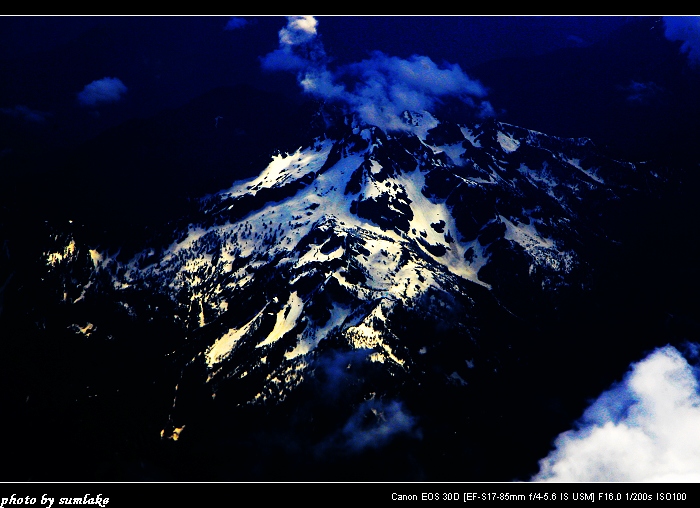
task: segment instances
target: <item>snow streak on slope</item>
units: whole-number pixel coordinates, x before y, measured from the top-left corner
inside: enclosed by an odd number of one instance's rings
[[[239,328],[230,329],[227,333],[218,339],[206,352],[206,356],[207,364],[210,368],[219,363],[227,357],[235,346],[237,342],[253,329],[253,328],[259,321],[265,308],[263,309],[249,322]]]
[[[255,348],[259,348],[273,343],[280,339],[283,335],[292,329],[296,324],[297,320],[301,317],[304,305],[303,302],[296,292],[292,292],[289,301],[277,314],[275,325],[273,329],[264,341],[260,342]]]

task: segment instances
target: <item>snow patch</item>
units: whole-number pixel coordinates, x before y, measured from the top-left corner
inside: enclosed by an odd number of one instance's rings
[[[62,252],[55,252],[47,254],[47,263],[54,266],[64,260],[70,258],[75,254],[76,250],[76,243],[72,238],[69,243],[65,246]]]
[[[528,251],[536,247],[550,249],[555,247],[553,240],[549,238],[543,238],[536,229],[532,220],[530,224],[520,223],[516,225],[503,216],[499,215],[500,220],[506,225],[506,231],[504,237],[508,240],[515,242],[519,244]]]
[[[460,129],[465,139],[469,140],[471,144],[475,147],[480,148],[481,146],[480,142],[477,140],[472,130],[466,127],[460,125]]]
[[[96,329],[95,324],[88,322],[85,326],[81,326],[77,324],[72,324],[67,328],[74,332],[81,334],[88,338]]]
[[[497,135],[497,140],[503,150],[508,153],[512,153],[518,149],[520,145],[520,142],[500,131],[499,131]]]
[[[411,232],[414,228],[418,234],[422,232],[425,236],[421,235],[430,245],[442,245],[446,248],[444,256],[436,256],[428,253],[431,257],[444,266],[452,273],[476,283],[490,288],[490,286],[479,280],[477,274],[480,266],[465,262],[465,254],[469,248],[458,240],[457,228],[449,208],[442,202],[435,202],[425,197],[421,191],[425,184],[425,175],[417,170],[409,174],[402,175],[397,178],[405,189],[409,197],[412,201],[411,206],[414,216],[410,224]],[[445,221],[442,234],[435,230],[431,225],[440,221]],[[446,235],[451,237],[453,241],[447,242]]]
[[[277,341],[286,333],[293,329],[301,315],[304,307],[304,303],[295,290],[291,295],[288,302],[277,314],[275,326],[266,339],[257,345],[256,348],[264,347]]]
[[[94,249],[90,249],[89,251],[94,267],[96,268],[102,263],[103,259],[104,259],[102,254],[96,250]]]
[[[515,242],[522,246],[525,250],[535,261],[539,265],[544,266],[556,271],[563,271],[569,273],[575,262],[575,257],[573,253],[569,251],[560,251],[557,247],[554,241],[550,238],[543,238],[537,231],[534,225],[536,221],[532,220],[530,224],[520,223],[516,225],[504,217],[499,215],[500,220],[506,225],[505,239]],[[534,271],[534,266],[530,266],[530,275]]]
[[[230,355],[238,341],[249,333],[259,321],[267,307],[266,305],[251,321],[239,328],[232,328],[224,335],[215,341],[215,343],[205,352],[206,363],[210,369],[225,359]]]

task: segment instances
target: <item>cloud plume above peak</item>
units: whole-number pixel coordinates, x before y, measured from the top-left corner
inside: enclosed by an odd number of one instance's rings
[[[576,429],[562,434],[555,441],[556,450],[540,462],[540,473],[532,480],[570,482],[575,481],[700,482],[700,397],[696,373],[677,349],[667,346],[657,350],[640,362],[634,365],[624,380],[600,396],[584,414]]]
[[[271,71],[296,71],[298,83],[306,93],[328,100],[342,103],[358,113],[363,121],[390,130],[406,130],[412,128],[401,119],[401,114],[406,110],[419,112],[432,110],[444,97],[456,97],[474,108],[480,116],[488,116],[494,111],[485,99],[487,91],[479,82],[468,77],[457,64],[446,64],[440,67],[427,56],[414,55],[407,59],[387,55],[376,50],[365,60],[332,68],[316,29],[318,23],[313,17],[289,17],[287,25],[279,31],[279,48],[262,58],[262,68]]]

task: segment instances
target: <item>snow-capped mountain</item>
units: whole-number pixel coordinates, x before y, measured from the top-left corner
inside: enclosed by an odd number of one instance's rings
[[[174,221],[131,259],[123,259],[116,250],[102,250],[72,226],[55,227],[41,259],[41,288],[47,296],[41,327],[108,344],[126,343],[136,355],[142,346],[169,373],[158,379],[161,439],[186,446],[188,433],[196,447],[226,441],[222,413],[269,429],[283,428],[306,446],[305,461],[323,464],[312,476],[343,456],[349,460],[399,442],[413,453],[450,455],[450,450],[481,449],[473,435],[457,436],[456,427],[486,430],[492,424],[480,388],[511,383],[527,357],[551,341],[539,324],[587,300],[594,291],[601,258],[616,247],[616,215],[630,197],[650,190],[664,181],[658,169],[606,159],[588,139],[563,139],[492,120],[461,124],[441,121],[427,112],[404,112],[402,130],[387,132],[327,106],[318,110],[308,142],[291,152],[276,152],[256,177],[202,198],[197,211]],[[445,409],[457,400],[475,409],[457,414]],[[431,477],[446,473],[446,464],[420,474]],[[484,465],[468,469],[478,478],[491,470]],[[274,457],[293,455],[288,443]],[[260,468],[259,476],[271,475],[272,465]],[[272,414],[276,423],[261,423]],[[331,406],[335,416],[322,415]],[[413,470],[395,475],[416,476]]]

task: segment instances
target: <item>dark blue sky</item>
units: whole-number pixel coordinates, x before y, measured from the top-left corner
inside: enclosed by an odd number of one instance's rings
[[[283,16],[241,17],[229,24],[230,17],[176,16],[154,17],[113,16],[109,17],[5,17],[0,17],[0,71],[4,78],[0,84],[0,127],[6,140],[0,152],[17,151],[36,142],[50,142],[63,147],[83,140],[131,118],[152,116],[165,108],[177,108],[214,88],[244,83],[270,91],[299,96],[299,67],[275,72],[263,72],[260,59],[280,48],[279,32],[289,23]],[[561,135],[584,135],[588,125],[567,129],[564,115],[554,114],[569,105],[595,101],[600,108],[616,94],[618,102],[624,99],[619,90],[637,88],[648,94],[673,95],[651,75],[636,72],[647,65],[635,57],[636,41],[617,51],[620,43],[595,53],[582,53],[581,72],[570,71],[561,78],[557,74],[580,63],[572,61],[572,54],[556,57],[562,51],[585,50],[599,45],[638,18],[595,16],[317,16],[313,46],[323,52],[322,66],[318,57],[311,58],[317,67],[334,73],[333,80],[346,78],[352,64],[369,59],[375,50],[405,62],[413,55],[423,55],[442,70],[457,65],[469,78],[480,81],[488,92],[485,100],[498,112],[516,115],[509,119],[539,130],[553,126]],[[677,37],[700,39],[700,29],[678,22]],[[630,67],[617,83],[606,82],[610,70],[626,66]],[[586,94],[602,90],[601,82],[607,88],[605,97]],[[524,102],[532,104],[531,111],[517,111]],[[537,57],[538,72],[526,73]],[[596,60],[608,65],[596,74]],[[103,87],[109,87],[105,96],[97,98]],[[668,69],[659,69],[659,75],[668,74]],[[618,60],[607,61],[609,52]],[[542,100],[552,104],[543,110]],[[540,112],[550,109],[545,119]]]
[[[342,59],[350,60],[362,58],[368,50],[380,50],[393,55],[405,57],[415,53],[426,55],[437,61],[444,59],[458,60],[468,67],[495,58],[539,54],[563,47],[579,46],[597,41],[624,23],[626,18],[613,16],[319,16],[318,31],[333,54]],[[0,20],[0,59],[22,57],[70,42],[91,29],[107,22],[120,25],[126,30],[139,30],[138,20],[133,17],[65,16],[2,16]],[[276,32],[286,24],[285,17],[271,16],[267,17],[242,17],[250,22],[245,28],[245,39],[267,40],[274,44],[277,38]],[[229,17],[186,17],[192,28],[192,33],[182,32],[179,37],[194,45],[203,42],[198,34],[200,25],[209,25],[213,30],[218,25],[223,29]],[[160,19],[174,21],[175,17],[164,17]]]
[[[466,16],[406,17],[319,17],[318,29],[327,47],[343,57],[352,60],[362,58],[367,49],[377,49],[389,54],[405,58],[413,54],[425,55],[437,62],[444,60],[462,65],[465,69],[492,59],[528,56],[545,53],[564,47],[576,47],[596,42],[624,23],[624,17],[502,16]]]
[[[245,23],[232,23],[233,29],[226,29],[230,17],[78,17],[0,16],[0,64],[6,79],[0,87],[0,107],[6,112],[19,107],[54,120],[60,126],[60,119],[87,113],[76,111],[76,96],[89,83],[107,77],[120,79],[128,89],[119,108],[102,108],[99,112],[103,124],[111,114],[117,122],[129,117],[152,114],[164,107],[176,107],[215,87],[247,83],[277,91],[298,92],[293,76],[260,72],[260,58],[278,47],[278,33],[287,23],[285,16],[244,17]],[[355,16],[333,17],[317,17],[317,39],[323,44],[331,65],[336,66],[367,59],[371,51],[380,51],[390,56],[407,58],[414,54],[427,56],[438,65],[457,64],[464,70],[489,60],[507,57],[522,57],[540,54],[564,47],[579,47],[601,39],[626,21],[622,17],[559,17]]]

